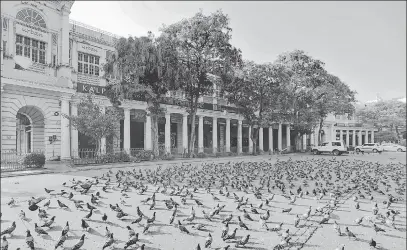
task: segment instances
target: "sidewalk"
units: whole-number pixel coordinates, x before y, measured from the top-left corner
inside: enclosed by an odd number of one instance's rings
[[[289,156],[295,155],[296,154],[273,155],[264,154],[255,156],[250,155],[238,156],[225,157],[213,158],[182,158],[171,160],[149,161],[142,162],[138,163],[129,162],[123,163],[119,163],[100,165],[93,165],[77,166],[71,167],[68,162],[62,162],[53,161],[47,162],[44,168],[36,170],[19,171],[9,172],[1,172],[1,178],[15,177],[20,176],[32,175],[51,174],[56,174],[94,170],[113,169],[117,168],[130,167],[142,167],[155,166],[177,164],[183,163],[210,162],[225,162],[235,160],[246,160],[251,158],[264,159]]]

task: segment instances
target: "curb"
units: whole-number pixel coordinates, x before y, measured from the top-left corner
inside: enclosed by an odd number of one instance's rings
[[[155,162],[147,161],[144,163],[129,163],[117,165],[116,166],[112,165],[96,165],[93,167],[85,166],[87,167],[67,167],[70,169],[63,171],[53,170],[47,169],[39,170],[32,172],[22,171],[18,171],[1,173],[1,178],[9,178],[16,177],[33,175],[54,174],[59,174],[79,172],[93,170],[97,170],[112,169],[128,167],[139,167],[154,166],[158,166],[166,164],[189,163],[193,163],[205,161],[225,161],[234,159],[241,160],[254,157],[259,158],[268,158],[274,156],[266,154],[262,155],[252,156],[251,155],[232,157],[206,158],[184,158],[181,160],[163,161],[159,161]],[[284,155],[278,155],[273,157],[279,157],[290,155],[289,153]]]

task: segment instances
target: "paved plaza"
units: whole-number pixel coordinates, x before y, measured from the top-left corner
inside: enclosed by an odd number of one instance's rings
[[[31,231],[37,249],[54,249],[68,220],[71,229],[63,246],[69,250],[78,242],[82,234],[86,234],[83,249],[101,249],[107,240],[105,236],[106,226],[113,235],[115,249],[123,249],[129,237],[128,225],[138,234],[139,242],[131,250],[145,244],[145,249],[197,249],[198,243],[203,250],[210,234],[212,238],[211,249],[229,246],[229,249],[272,249],[279,245],[284,249],[335,249],[344,243],[346,249],[370,249],[369,243],[373,238],[377,243],[376,249],[405,249],[406,242],[405,165],[405,153],[384,153],[380,155],[353,155],[334,157],[327,155],[314,156],[306,154],[236,158],[201,159],[201,162],[180,160],[162,164],[141,163],[125,167],[87,167],[81,169],[56,171],[52,174],[31,175],[1,178],[1,226],[2,232],[15,221],[16,228],[11,237],[6,234],[10,249],[27,249],[25,241],[27,228]],[[28,210],[28,201],[33,197],[45,197],[38,205],[49,214],[48,219],[40,220],[37,211]],[[34,228],[34,222],[40,226],[54,215],[55,220],[51,228],[43,227],[49,235],[38,236]],[[231,235],[234,229],[238,227],[235,239],[223,240],[221,236],[225,226],[224,220],[232,215],[227,234]],[[96,207],[89,218],[85,218],[91,229],[85,232],[81,227],[81,219],[90,214],[86,202]],[[126,215],[122,219],[109,205],[118,205]],[[93,183],[85,195],[80,193],[85,183]],[[83,209],[77,209],[74,201],[84,200]],[[95,195],[101,193],[97,203],[91,203],[91,194]],[[139,218],[137,206],[143,214],[141,222],[131,223]],[[387,209],[388,194],[392,194],[394,200]],[[147,219],[152,219],[155,212],[155,219],[146,231]],[[182,232],[178,226],[178,219],[189,233]],[[244,229],[239,224],[238,215],[249,229]],[[340,237],[334,227],[336,221],[342,232]],[[67,205],[68,209],[59,208],[58,200]],[[345,226],[355,235],[356,239],[348,236]],[[20,209],[25,212],[26,220],[20,219]],[[155,206],[147,199],[155,194]],[[373,224],[386,231],[376,233]],[[13,206],[6,205],[12,198],[16,201]],[[376,216],[372,213],[377,202],[378,212]],[[265,220],[261,219],[268,211],[271,216]],[[50,194],[45,193],[44,188],[55,190]],[[327,222],[319,224],[324,217],[330,218]],[[295,226],[296,214],[301,221]],[[246,218],[244,210],[251,217],[253,221]],[[106,223],[101,219],[105,213],[107,217]],[[49,207],[43,207],[47,201],[51,201]],[[175,213],[174,221],[170,224],[171,216]],[[359,224],[354,221],[359,218],[363,218]],[[243,239],[250,235],[246,245]],[[405,190],[397,194],[398,188]],[[196,215],[191,216],[192,207]],[[222,183],[228,187],[220,188]],[[60,195],[62,189],[67,193]],[[282,229],[277,227],[283,222]],[[67,198],[71,192],[73,197]],[[311,212],[306,215],[311,206]],[[282,211],[291,208],[289,212]],[[172,202],[180,205],[176,207]]]

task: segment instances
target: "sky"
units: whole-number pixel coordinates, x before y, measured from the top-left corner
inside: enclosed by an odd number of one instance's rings
[[[221,8],[230,18],[230,26],[233,30],[232,35],[232,45],[241,49],[244,59],[252,60],[261,63],[274,61],[279,54],[297,49],[303,50],[309,55],[324,62],[327,70],[338,77],[356,91],[358,101],[364,102],[375,99],[377,95],[383,99],[406,97],[406,1],[400,1],[324,1],[305,2],[299,1],[288,2],[266,1],[148,1],[75,1],[69,18],[124,37],[146,35],[149,30],[156,33],[163,24],[168,25],[192,16],[201,9],[206,15]]]

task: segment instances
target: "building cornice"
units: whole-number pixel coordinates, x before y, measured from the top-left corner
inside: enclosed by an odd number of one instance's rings
[[[56,92],[74,95],[76,91],[70,88],[63,88],[47,84],[43,84],[38,82],[21,80],[2,77],[1,78],[1,87],[8,85],[13,86],[18,86],[28,88],[32,88],[42,90],[46,92]]]

